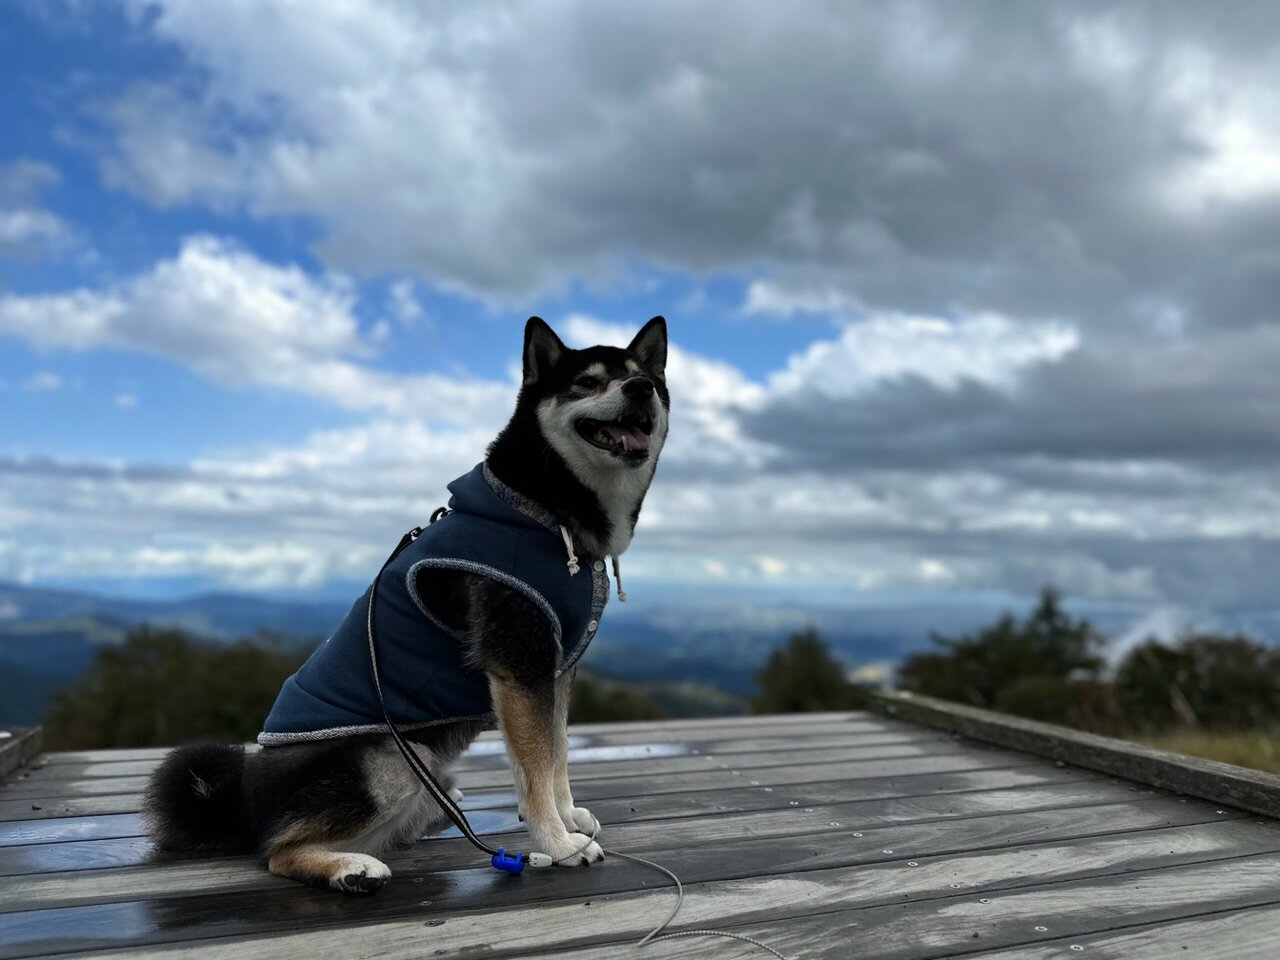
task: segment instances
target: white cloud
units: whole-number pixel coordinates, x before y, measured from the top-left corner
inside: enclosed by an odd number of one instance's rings
[[[204,204],[259,216],[302,215],[320,226],[319,253],[343,270],[411,273],[431,283],[485,297],[523,297],[577,280],[609,281],[639,262],[701,275],[725,271],[766,278],[749,287],[746,308],[764,312],[883,310],[1070,317],[1076,323],[1132,322],[1142,303],[1171,293],[1200,322],[1252,321],[1275,297],[1261,269],[1242,284],[1235,263],[1269,255],[1275,237],[1253,225],[1243,202],[1270,196],[1276,187],[1278,58],[1256,40],[1271,25],[1266,4],[1233,3],[1233,17],[1214,16],[1201,4],[1129,4],[1122,10],[1043,3],[1012,19],[988,5],[921,1],[906,5],[752,4],[725,18],[720,4],[649,5],[642,11],[586,3],[437,5],[137,0],[128,4],[142,33],[181,55],[188,69],[102,94],[109,149],[101,152],[105,177],[159,205]],[[1183,215],[1225,199],[1234,211],[1215,210],[1218,257],[1205,259],[1203,226]]]
[[[22,159],[0,164],[0,255],[32,254],[45,250],[58,250],[70,247],[75,239],[75,233],[58,215],[36,204],[41,191],[61,181],[58,172],[50,165],[27,159]]]
[[[0,251],[10,251],[47,245],[52,246],[64,241],[69,235],[69,230],[61,219],[47,210],[28,207],[0,209]]]
[[[403,324],[413,324],[422,320],[425,314],[417,298],[412,280],[399,280],[390,286],[388,298],[388,307],[393,316]]]
[[[213,382],[232,387],[267,386],[310,394],[354,410],[380,410],[401,415],[427,409],[440,418],[458,422],[493,421],[513,394],[514,385],[433,374],[403,375],[384,372],[358,360],[372,360],[372,337],[362,336],[355,313],[353,288],[343,276],[311,277],[296,266],[281,267],[264,261],[227,241],[205,236],[188,237],[175,257],[158,263],[149,271],[109,287],[40,295],[0,295],[0,334],[14,335],[43,350],[114,347],[154,354],[182,364]]]
[[[1172,52],[1168,72],[1168,96],[1185,110],[1198,148],[1170,169],[1169,174],[1155,182],[1158,197],[1171,209],[1189,216],[1212,213],[1215,205],[1273,201],[1280,196],[1280,100],[1273,73],[1218,57],[1212,50],[1188,43]]]
[[[22,388],[28,391],[37,392],[52,392],[60,390],[64,384],[63,379],[58,375],[50,371],[38,371],[25,379],[22,383]]]
[[[753,280],[748,284],[743,309],[745,314],[772,314],[788,317],[796,313],[810,313],[844,315],[862,311],[866,307],[857,297],[845,291],[830,287],[801,286],[797,288],[787,287],[768,280]]]
[[[934,317],[893,314],[878,314],[845,325],[836,341],[818,341],[790,359],[785,369],[770,377],[770,391],[785,394],[811,390],[824,395],[850,397],[886,381],[912,376],[949,389],[967,380],[1009,390],[1024,369],[1038,364],[1055,362],[1078,347],[1080,338],[1071,326],[1059,323],[1019,323],[995,314],[981,314],[950,320]]]

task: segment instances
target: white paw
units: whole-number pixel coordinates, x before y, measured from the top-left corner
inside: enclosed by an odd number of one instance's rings
[[[597,830],[596,819],[588,808],[581,807],[569,807],[560,811],[561,818],[567,830],[590,835]]]
[[[330,886],[337,890],[348,893],[370,893],[382,888],[392,875],[390,869],[381,861],[371,856],[351,853],[343,855],[339,865],[329,876]]]
[[[540,845],[541,850],[549,854],[556,865],[563,866],[581,866],[604,860],[604,854],[600,846],[587,835],[580,833],[564,833],[559,837],[553,838],[548,842]]]
[[[457,787],[451,787],[448,792],[450,797],[453,799],[455,803],[459,803],[464,799],[465,795],[461,789]]]

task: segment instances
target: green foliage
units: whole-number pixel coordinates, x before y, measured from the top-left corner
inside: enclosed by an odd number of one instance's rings
[[[574,680],[569,717],[570,723],[611,722],[662,719],[667,715],[660,706],[644,694],[627,685],[580,673]]]
[[[899,680],[903,688],[919,693],[1052,722],[1077,722],[1080,717],[1080,684],[1096,677],[1103,663],[1097,652],[1105,640],[1086,619],[1074,619],[1064,611],[1058,592],[1046,586],[1030,615],[1024,621],[1005,613],[995,623],[972,634],[951,638],[934,634],[932,640],[947,651],[911,655],[900,668]]]
[[[1214,731],[1236,731],[1280,726],[1280,651],[1243,636],[1218,636],[1193,633],[1182,638],[1173,648],[1151,640],[1131,650],[1118,668],[1114,682],[1117,700],[1128,722],[1140,730],[1161,731],[1180,725]]]
[[[752,700],[751,707],[753,713],[776,713],[855,709],[865,706],[867,700],[862,690],[847,679],[839,662],[832,656],[816,631],[809,629],[791,636],[785,646],[774,651],[756,676],[760,693]]]
[[[129,632],[122,645],[100,649],[89,669],[55,695],[44,722],[46,745],[53,750],[173,745],[194,740],[248,741],[254,739],[284,680],[301,664],[302,656],[258,646],[244,640],[228,646],[203,645],[179,630],[142,628]]]
[[[24,726],[37,722],[45,704],[65,678],[52,674],[19,666],[6,660],[0,660],[0,728],[7,726]]]

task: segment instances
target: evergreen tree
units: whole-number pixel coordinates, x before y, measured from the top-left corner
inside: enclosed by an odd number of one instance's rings
[[[667,715],[662,708],[645,694],[626,685],[580,673],[574,680],[569,716],[569,723],[613,722],[661,719]]]
[[[1097,652],[1106,639],[1085,619],[1075,619],[1065,612],[1057,590],[1046,586],[1028,617],[1022,621],[1007,613],[986,628],[954,638],[933,634],[931,639],[946,651],[911,655],[899,669],[899,682],[907,690],[987,708],[999,709],[1038,719],[1060,722],[1074,719],[1078,683],[1095,680],[1103,662]]]
[[[246,741],[254,739],[283,682],[301,663],[300,655],[265,648],[243,641],[228,645],[200,644],[178,629],[141,628],[130,632],[122,645],[102,648],[89,668],[68,686],[56,693],[44,721],[46,745],[53,749],[80,749],[174,745],[195,740]]]
[[[865,706],[866,700],[864,692],[847,679],[840,664],[831,654],[815,630],[808,629],[790,637],[786,645],[772,653],[756,677],[760,692],[751,702],[753,713],[775,713],[857,709]]]
[[[1244,636],[1222,636],[1201,633],[1184,636],[1171,648],[1153,639],[1133,649],[1118,666],[1114,682],[1117,699],[1128,722],[1142,730],[1156,731],[1175,726],[1196,726],[1219,731],[1233,731],[1280,726],[1280,651]]]

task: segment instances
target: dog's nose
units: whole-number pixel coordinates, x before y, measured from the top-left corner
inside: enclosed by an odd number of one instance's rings
[[[622,391],[628,399],[639,402],[647,400],[653,395],[655,388],[651,380],[645,377],[635,377],[623,382]]]

